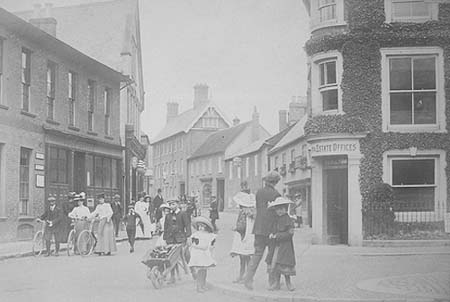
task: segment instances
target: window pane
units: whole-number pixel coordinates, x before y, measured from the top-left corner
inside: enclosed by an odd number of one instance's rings
[[[390,120],[391,124],[412,124],[412,103],[411,99],[412,95],[411,93],[391,93],[390,100]]]
[[[111,172],[112,178],[112,188],[118,188],[117,170],[117,160],[113,159],[112,162]]]
[[[332,89],[330,90],[326,90],[321,92],[322,96],[323,106],[323,111],[330,110],[337,110],[338,108],[338,93],[337,89]]]
[[[436,124],[436,95],[433,91],[428,93],[414,93],[414,124]]]
[[[86,176],[87,186],[93,186],[93,174],[94,176],[93,169],[94,164],[93,161],[93,156],[91,155],[86,155]]]
[[[63,183],[67,183],[67,151],[65,150],[61,150],[60,148],[59,153],[59,157],[58,178],[58,182]]]
[[[320,86],[325,85],[325,65],[324,63],[319,65],[320,69]]]
[[[414,70],[414,90],[427,89],[436,89],[436,81],[435,62],[435,58],[415,58],[413,62]]]
[[[325,84],[335,84],[336,82],[336,62],[328,62],[327,64],[326,62],[327,76],[327,83]]]
[[[393,3],[393,12],[394,16],[399,17],[407,17],[411,16],[411,3],[405,2],[399,2],[397,3]]]
[[[111,187],[111,159],[105,158],[103,160],[103,186],[109,188]]]
[[[435,159],[422,159],[418,160],[392,160],[392,185],[414,185],[435,184],[434,169],[435,163]]]
[[[97,187],[101,187],[103,186],[102,179],[103,171],[103,167],[102,158],[96,156],[95,159],[95,170],[94,185]]]
[[[430,15],[429,12],[429,5],[423,1],[416,1],[418,2],[411,3],[412,9],[412,16],[419,17],[426,17]]]
[[[390,62],[390,90],[409,90],[412,88],[411,81],[412,83],[411,77],[412,79],[411,72],[411,58],[391,58],[389,62]]]
[[[414,211],[434,211],[435,188],[394,188],[394,195],[395,201],[393,207],[395,212]]]

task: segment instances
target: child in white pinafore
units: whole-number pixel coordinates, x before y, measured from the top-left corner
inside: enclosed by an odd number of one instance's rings
[[[199,216],[194,219],[192,223],[197,230],[191,237],[192,241],[190,249],[190,254],[189,267],[194,270],[197,283],[197,292],[201,293],[207,290],[206,283],[207,269],[216,265],[216,261],[212,258],[212,252],[216,238],[216,236],[213,232],[213,227],[210,221],[206,217]]]

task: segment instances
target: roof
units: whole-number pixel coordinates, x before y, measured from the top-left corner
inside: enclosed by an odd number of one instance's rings
[[[132,20],[134,12],[137,7],[136,0],[112,0],[114,1],[97,2],[72,6],[56,7],[52,7],[52,16],[57,20],[56,31],[56,37],[106,65],[116,70],[121,71],[121,53],[130,51],[122,48],[129,43],[124,43],[128,36],[128,26]],[[27,21],[33,18],[33,10],[18,12],[15,14]]]
[[[244,131],[247,127],[251,125],[252,121],[244,123],[222,130],[218,131],[210,135],[206,140],[192,155],[189,159],[192,159],[200,157],[219,153],[224,152],[227,147],[233,142],[236,137]]]
[[[276,145],[272,148],[270,152],[273,152],[283,147],[288,145],[301,138],[305,136],[304,127],[308,119],[308,115],[304,115],[297,123],[292,126],[286,135],[283,136]]]
[[[275,146],[290,130],[295,125],[293,124],[291,125],[274,135],[267,139],[266,140],[266,144],[270,146],[268,147],[271,148]]]
[[[99,61],[74,48],[66,43],[25,21],[0,7],[0,25],[4,27],[18,36],[33,42],[39,47],[45,50],[56,53],[58,55],[63,59],[79,65],[88,71],[94,73],[99,73],[108,78],[112,78],[119,81],[125,81],[129,80],[127,77]]]
[[[224,159],[226,160],[231,159],[235,157],[240,157],[247,154],[253,153],[259,151],[264,144],[265,144],[267,139],[265,138],[256,141],[247,146],[244,147],[234,154],[231,155]]]
[[[156,137],[152,139],[152,145],[160,141],[179,133],[183,132],[187,133],[201,117],[209,107],[213,107],[218,112],[228,125],[230,125],[230,123],[226,117],[214,103],[212,101],[203,104],[199,107],[190,109],[182,113],[175,117],[167,123],[165,127],[160,131]]]

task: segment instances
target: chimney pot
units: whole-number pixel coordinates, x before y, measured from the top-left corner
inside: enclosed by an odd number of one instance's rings
[[[208,85],[204,84],[198,84],[194,86],[194,108],[196,108],[203,104],[207,103],[209,100],[209,89]]]
[[[287,111],[285,110],[279,110],[279,132],[280,132],[287,128],[288,124],[287,123]]]

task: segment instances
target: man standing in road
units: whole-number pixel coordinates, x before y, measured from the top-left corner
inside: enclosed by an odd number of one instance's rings
[[[247,289],[252,290],[253,288],[253,278],[264,253],[265,249],[268,245],[269,241],[269,236],[275,217],[274,213],[270,210],[268,210],[268,202],[273,202],[276,198],[281,196],[278,191],[274,188],[280,179],[279,173],[275,171],[270,171],[263,179],[265,186],[256,192],[256,215],[254,224],[253,233],[255,235],[255,239],[254,243],[255,251],[250,260],[244,284]]]
[[[161,194],[162,190],[159,188],[158,187],[157,193],[152,202],[152,208],[153,208],[155,212],[154,215],[155,219],[155,223],[159,222],[162,216],[162,213],[160,207],[163,203],[164,202],[163,198]]]
[[[122,209],[120,201],[120,195],[117,194],[113,196],[113,201],[111,205],[113,212],[112,220],[114,225],[115,236],[117,237],[119,232],[119,227],[122,216]]]
[[[52,237],[54,237],[55,243],[55,256],[59,256],[60,243],[63,239],[63,227],[62,229],[63,215],[62,210],[56,206],[56,199],[53,197],[49,197],[48,200],[49,206],[46,210],[45,213],[38,218],[38,221],[45,221],[46,223],[44,234],[44,239],[46,243],[46,249],[47,253],[46,256],[51,256],[51,243]]]

